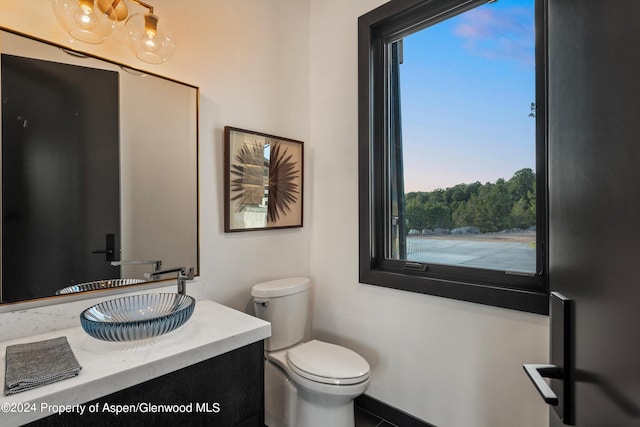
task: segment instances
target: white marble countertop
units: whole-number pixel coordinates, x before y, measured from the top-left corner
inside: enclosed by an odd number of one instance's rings
[[[181,328],[159,337],[139,342],[115,343],[102,341],[92,338],[79,327],[59,330],[0,343],[1,367],[0,378],[4,387],[6,346],[16,344],[34,342],[66,335],[72,350],[83,369],[77,377],[13,395],[0,397],[0,419],[3,427],[18,426],[53,414],[57,405],[75,405],[84,403],[219,355],[269,337],[271,333],[270,324],[260,319],[208,300],[197,300],[193,316]]]

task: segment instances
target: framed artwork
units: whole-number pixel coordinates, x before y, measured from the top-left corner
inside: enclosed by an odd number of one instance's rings
[[[226,126],[224,130],[225,146],[224,150],[225,168],[224,192],[225,204],[224,232],[230,232],[285,228],[302,227],[303,215],[303,142],[290,139]]]

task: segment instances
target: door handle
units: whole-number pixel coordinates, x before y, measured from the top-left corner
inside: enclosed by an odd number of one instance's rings
[[[558,397],[553,391],[544,379],[545,378],[549,378],[560,379],[562,376],[562,369],[556,365],[536,364],[524,364],[523,367],[526,373],[546,403],[553,406],[558,406]]]
[[[557,292],[550,292],[550,356],[549,364],[524,364],[523,368],[544,401],[552,407],[553,411],[565,425],[574,425],[575,415],[575,393],[574,322],[575,310],[574,301]],[[551,379],[548,383],[544,378]]]
[[[106,248],[92,251],[92,254],[106,254],[106,262],[110,262],[115,260],[115,234],[110,234],[106,234]]]

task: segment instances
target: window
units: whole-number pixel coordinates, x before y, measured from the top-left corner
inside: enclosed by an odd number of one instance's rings
[[[546,257],[546,153],[544,0],[502,0],[498,2],[471,0],[394,0],[359,18],[359,150],[360,282],[537,313],[547,313]]]

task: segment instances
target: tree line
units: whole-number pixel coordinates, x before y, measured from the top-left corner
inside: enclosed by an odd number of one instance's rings
[[[446,189],[439,189],[429,192],[410,192],[405,195],[405,215],[407,229],[451,229],[459,227],[474,226],[479,228],[481,232],[493,232],[516,228],[525,229],[536,224],[536,175],[529,167],[516,171],[509,180],[499,179],[494,183],[485,183],[459,184]]]

